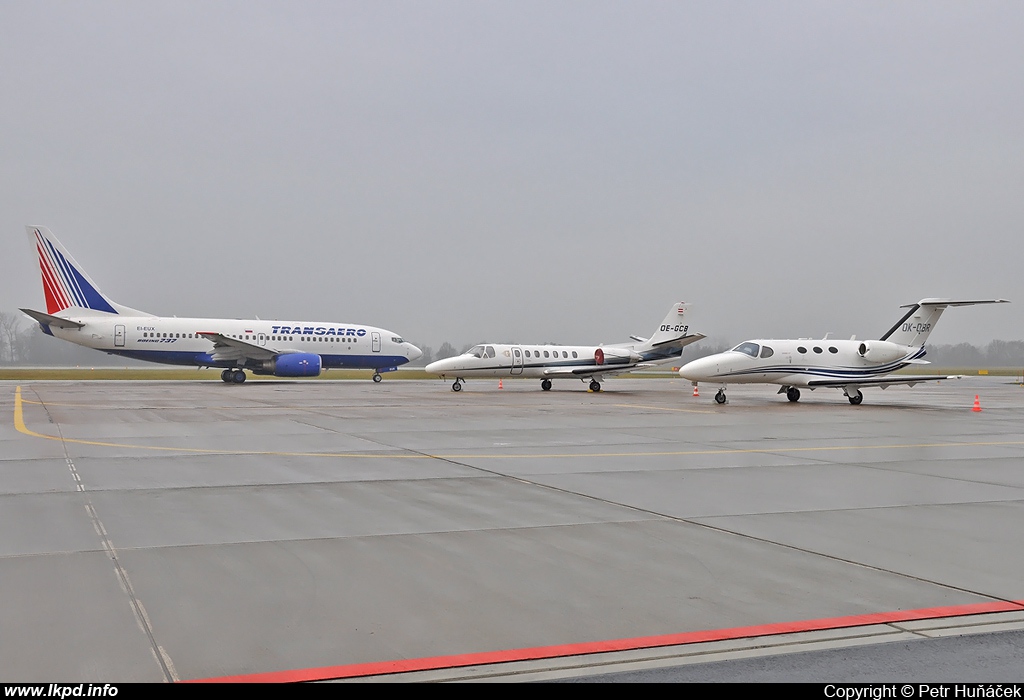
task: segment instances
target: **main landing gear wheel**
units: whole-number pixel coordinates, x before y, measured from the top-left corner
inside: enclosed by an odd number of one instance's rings
[[[788,387],[786,390],[786,396],[790,402],[795,402],[799,401],[801,395],[798,389],[794,387]]]
[[[727,399],[725,392],[722,388],[716,393],[715,398],[716,403],[721,404],[725,404]]]
[[[233,380],[232,375],[232,371],[228,369],[224,369],[221,373],[221,379],[226,383],[231,383]]]
[[[541,386],[542,390],[547,391],[551,389],[552,384],[550,380],[548,379],[543,379],[541,382]]]
[[[457,379],[453,384],[452,386],[452,390],[456,392],[458,392],[462,390],[461,380]]]
[[[378,383],[382,382],[382,377],[379,373],[375,372],[372,377],[373,382]]]
[[[594,392],[601,392],[601,384],[596,380],[592,380],[589,386],[590,390]]]
[[[234,383],[239,384],[246,382],[246,377],[245,372],[239,369],[240,370],[235,370],[232,374],[232,379]]]
[[[855,394],[851,395],[847,395],[849,400],[852,405],[859,405],[863,402],[863,397],[862,393],[858,390]]]

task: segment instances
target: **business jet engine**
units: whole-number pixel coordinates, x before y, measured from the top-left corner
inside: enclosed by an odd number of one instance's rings
[[[896,361],[906,356],[908,351],[906,347],[886,341],[861,342],[858,348],[858,354],[863,358],[875,364],[883,364]]]
[[[595,352],[595,363],[599,365],[610,364],[627,364],[639,362],[643,359],[639,354],[628,349],[607,347],[597,348]]]
[[[309,353],[292,353],[279,355],[263,363],[262,369],[254,370],[254,373],[282,377],[315,377],[321,373],[322,365],[321,357],[317,354]]]

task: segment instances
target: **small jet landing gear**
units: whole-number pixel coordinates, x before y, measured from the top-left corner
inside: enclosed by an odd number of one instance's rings
[[[601,384],[596,380],[591,380],[589,387],[591,391],[596,393],[601,391]]]
[[[800,392],[797,388],[793,387],[786,387],[786,393],[787,399],[791,402],[798,402],[801,396]]]
[[[376,370],[372,377],[373,382],[375,383],[379,383],[382,381],[382,377]]]
[[[458,392],[462,390],[462,388],[461,379],[456,379],[452,386],[452,390],[455,392]]]
[[[720,389],[716,394],[714,398],[717,404],[725,404],[727,400],[726,394],[724,389]]]
[[[541,387],[543,391],[549,391],[551,388],[552,384],[550,380],[548,379],[543,379],[541,382]]]
[[[849,400],[852,405],[859,405],[863,402],[863,397],[862,393],[858,390],[853,394],[847,394]]]

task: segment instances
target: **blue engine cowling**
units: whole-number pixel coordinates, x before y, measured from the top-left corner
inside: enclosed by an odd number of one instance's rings
[[[315,377],[321,373],[322,365],[321,358],[318,354],[308,353],[293,353],[279,355],[270,361],[268,369],[277,377]]]

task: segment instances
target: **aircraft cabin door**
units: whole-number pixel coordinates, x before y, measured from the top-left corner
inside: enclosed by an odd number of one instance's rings
[[[125,326],[120,324],[114,326],[114,347],[125,347]]]
[[[512,364],[511,375],[517,375],[523,373],[523,364],[524,360],[522,351],[520,347],[512,347]]]
[[[381,337],[379,332],[372,332],[371,334],[372,352],[377,353],[381,352]]]

